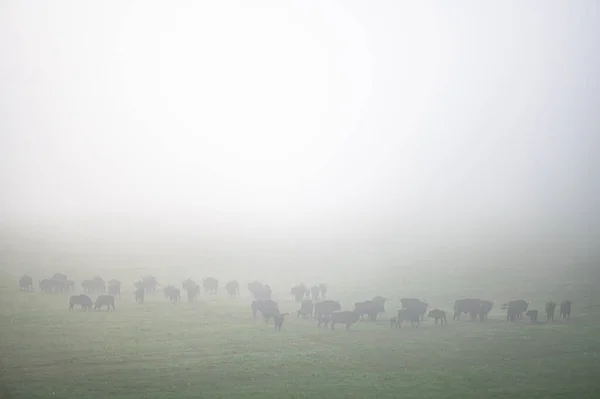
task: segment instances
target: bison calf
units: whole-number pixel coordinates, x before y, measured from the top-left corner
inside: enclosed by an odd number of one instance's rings
[[[285,313],[283,314],[277,314],[273,316],[274,320],[274,324],[275,328],[277,331],[281,331],[281,328],[283,324],[285,316],[289,314],[290,313]]]
[[[439,320],[442,327],[443,327],[444,323],[446,323],[447,325],[446,313],[445,311],[437,309],[433,309],[428,313],[428,317],[433,318],[434,318],[434,322],[437,326]]]

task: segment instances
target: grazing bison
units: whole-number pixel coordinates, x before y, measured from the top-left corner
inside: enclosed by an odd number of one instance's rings
[[[297,317],[298,319],[301,315],[304,317],[312,317],[313,313],[314,307],[312,300],[308,299],[303,301],[301,307],[298,311],[297,313]]]
[[[252,294],[255,300],[260,301],[271,300],[271,293],[272,293],[271,289],[268,285],[264,285],[259,282],[255,281],[248,284],[248,289]]]
[[[140,288],[137,288],[134,294],[136,303],[144,304],[145,291],[143,287],[138,287]]]
[[[415,327],[415,322],[418,329],[420,322],[420,313],[414,308],[403,309],[398,310],[396,321],[396,327],[401,329],[401,322],[411,322],[412,327]]]
[[[305,296],[309,296],[310,295],[310,291],[309,290],[304,283],[300,283],[302,284],[292,286],[291,291],[290,289],[290,294],[294,296],[294,297],[297,302],[301,302],[304,298]]]
[[[199,296],[200,292],[200,286],[199,284],[195,284],[193,285],[189,284],[186,289],[187,293],[188,302],[190,302],[194,300]]]
[[[514,300],[516,301],[511,301],[501,307],[507,311],[507,321],[513,321],[521,318],[523,313],[527,312],[528,303],[523,300]]]
[[[526,312],[526,316],[530,317],[531,322],[537,322],[538,320],[538,310],[529,310]]]
[[[556,302],[552,301],[548,302],[547,302],[545,306],[546,316],[546,322],[550,320],[554,321],[554,318],[556,306]]]
[[[418,299],[414,298],[402,298],[400,301],[403,309],[407,309],[418,314],[421,320],[423,320],[428,308],[428,304]]]
[[[260,312],[267,321],[272,317],[280,314],[278,307],[278,305],[275,301],[271,300],[257,300],[252,302],[251,307],[253,315],[253,319],[256,319],[256,312]]]
[[[91,310],[93,305],[92,299],[88,296],[84,294],[80,294],[82,295],[74,295],[69,298],[69,310],[73,309],[75,305],[79,305],[80,306],[82,310],[87,309],[87,310]]]
[[[446,313],[445,311],[438,309],[433,309],[428,313],[428,317],[433,318],[434,318],[434,324],[438,324],[438,321],[441,321],[442,328],[445,322],[447,325]]]
[[[108,294],[113,296],[116,297],[120,297],[121,289],[121,282],[113,279],[108,282]]]
[[[19,284],[20,290],[24,291],[28,291],[33,289],[33,281],[31,277],[27,275],[23,275],[19,280]]]
[[[321,291],[320,287],[318,285],[314,285],[316,286],[311,287],[310,291],[312,296],[312,300],[317,301],[319,300],[319,298]]]
[[[289,314],[290,313],[284,313],[282,314],[277,314],[273,316],[274,320],[274,324],[275,328],[277,331],[281,331],[282,326],[284,321],[285,316]]]
[[[180,290],[172,285],[168,285],[168,286],[164,288],[165,299],[167,299],[173,301],[180,301]]]
[[[337,301],[330,300],[326,300],[321,302],[316,303],[314,307],[314,314],[315,320],[322,316],[329,316],[332,312],[341,310],[341,304]]]
[[[567,319],[569,318],[571,313],[572,303],[570,300],[565,300],[561,302],[560,307],[560,316],[563,318]]]
[[[350,327],[350,326],[358,321],[360,317],[359,313],[355,311],[335,311],[337,312],[332,312],[330,316],[331,330],[335,330],[335,324],[345,324],[347,331]]]
[[[218,282],[219,281],[214,278],[210,277],[204,279],[203,284],[202,283],[205,292],[211,294],[217,294],[218,288]]]
[[[113,311],[115,310],[114,297],[110,295],[99,295],[97,298],[94,306],[94,310],[99,310],[104,306],[106,306],[108,311],[112,307]]]
[[[235,298],[238,294],[239,296],[239,283],[235,280],[231,280],[233,281],[229,281],[226,285],[225,288],[227,292],[230,297]]]

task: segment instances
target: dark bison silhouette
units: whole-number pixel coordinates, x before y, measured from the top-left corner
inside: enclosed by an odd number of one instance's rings
[[[402,309],[408,309],[412,312],[416,312],[419,316],[421,320],[423,320],[428,308],[428,304],[416,298],[403,298],[400,300]]]
[[[360,318],[360,314],[355,311],[335,311],[329,315],[331,326],[331,331],[335,330],[335,324],[346,324],[346,330],[348,330],[352,324],[356,323]]]
[[[106,285],[103,279],[99,276],[95,276],[92,280],[92,281],[94,285],[94,290],[97,292],[102,292],[102,293],[106,292]]]
[[[306,295],[307,297],[310,295],[310,291],[306,286],[304,283],[300,283],[300,284],[292,286],[291,291],[290,289],[290,294],[294,296],[294,297],[297,302],[301,302],[304,298]]]
[[[43,279],[43,280],[39,282],[39,287],[42,292],[54,293],[63,292],[66,290],[66,282],[64,282],[52,279]]]
[[[501,307],[507,311],[507,316],[506,321],[516,321],[514,320],[522,318],[522,314],[526,312],[529,304],[523,300],[514,300],[516,301],[511,301]]]
[[[93,303],[92,299],[88,296],[84,294],[80,294],[82,295],[74,295],[69,298],[69,310],[72,310],[76,305],[81,307],[82,310],[92,310]]]
[[[303,301],[301,307],[297,312],[297,319],[301,316],[306,317],[312,317],[314,309],[314,305],[312,301],[313,300],[308,299]]]
[[[95,310],[99,310],[104,306],[106,306],[108,311],[112,307],[113,310],[115,310],[114,297],[111,295],[99,295],[96,300],[94,307]]]
[[[493,302],[488,300],[483,300],[475,298],[468,298],[466,299],[460,299],[455,301],[454,308],[454,320],[459,320],[462,313],[469,314],[471,320],[475,320],[479,317],[481,321],[487,319],[489,313],[493,307]]]
[[[200,292],[200,286],[197,284],[188,284],[186,288],[187,294],[188,302],[190,302],[194,300],[199,296]]]
[[[545,306],[546,318],[546,322],[550,320],[554,321],[555,310],[557,305],[556,306],[556,302],[552,301],[548,301]]]
[[[164,288],[164,292],[165,298],[171,301],[180,301],[180,296],[181,294],[179,289],[171,285],[169,285]]]
[[[316,303],[314,307],[314,314],[315,320],[322,316],[329,316],[332,312],[341,310],[341,306],[338,301],[330,300],[326,300],[321,302]]]
[[[189,278],[182,282],[182,288],[187,291],[188,289],[188,287],[194,288],[197,284],[195,281]]]
[[[227,292],[230,297],[235,298],[238,294],[239,296],[239,285],[238,281],[234,280],[231,281],[230,281],[226,284],[225,288]]]
[[[385,311],[384,305],[386,299],[382,297],[376,297],[371,300],[360,302],[354,303],[354,311],[359,313],[361,320],[365,314],[368,316],[369,320],[374,321],[376,320],[378,313],[381,313]]]
[[[27,275],[23,275],[19,280],[19,284],[20,290],[24,291],[28,291],[33,289],[33,281],[31,277]]]
[[[251,308],[253,315],[253,319],[256,319],[256,313],[259,312],[262,314],[266,321],[275,316],[280,314],[278,307],[278,305],[275,301],[271,300],[256,300],[251,303]]]
[[[154,292],[159,284],[154,276],[144,276],[140,282],[142,287],[144,288],[146,292]],[[140,288],[137,286],[136,284],[136,288]]]
[[[136,303],[144,304],[145,294],[145,289],[142,287],[138,287],[140,288],[137,288],[134,294]]]
[[[210,277],[204,279],[202,286],[203,286],[205,292],[211,294],[217,294],[218,288],[218,282],[219,281],[214,278]]]
[[[443,326],[445,322],[447,325],[446,313],[445,311],[438,309],[433,309],[428,313],[428,317],[433,318],[434,318],[434,323],[438,325],[438,321],[441,321],[441,326]]]
[[[561,302],[560,307],[560,316],[563,318],[567,319],[569,318],[571,313],[572,303],[570,300],[565,300]]]
[[[539,314],[538,310],[529,310],[526,312],[526,316],[530,317],[531,322],[537,322],[538,320],[538,314]]]
[[[399,310],[395,319],[395,327],[401,328],[402,322],[411,322],[412,327],[418,327],[420,322],[420,313],[415,308],[403,309],[405,308]]]
[[[248,284],[248,289],[252,294],[255,300],[271,300],[271,293],[272,293],[271,289],[268,285],[264,285],[258,281],[254,281]]]

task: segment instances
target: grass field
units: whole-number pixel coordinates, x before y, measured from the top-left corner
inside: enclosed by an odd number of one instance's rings
[[[0,285],[0,304],[1,398],[183,398],[187,397],[258,398],[489,398],[600,398],[600,305],[594,290],[598,288],[586,278],[564,282],[515,283],[507,293],[505,283],[497,279],[470,285],[464,278],[443,279],[446,289],[405,281],[399,292],[390,282],[368,289],[358,284],[347,288],[330,283],[330,297],[341,300],[345,309],[354,301],[382,294],[390,299],[379,322],[360,322],[348,330],[318,330],[314,321],[288,317],[281,332],[276,332],[271,324],[252,320],[249,305],[251,300],[242,281],[242,298],[230,299],[223,293],[194,302],[168,303],[160,292],[148,297],[145,305],[135,305],[131,289],[116,301],[117,312],[67,311],[67,295],[18,292],[15,274],[4,273]],[[398,299],[418,291],[433,305],[450,311],[453,299],[465,295],[476,295],[496,300],[496,305],[487,322],[451,321],[442,329],[429,320],[416,329],[390,330],[387,321],[398,306]],[[525,321],[511,323],[505,322],[498,302],[518,298],[531,301],[530,307],[542,311],[546,300],[572,299],[574,303],[572,320],[533,325]],[[298,308],[282,286],[275,293],[283,312],[293,312]]]

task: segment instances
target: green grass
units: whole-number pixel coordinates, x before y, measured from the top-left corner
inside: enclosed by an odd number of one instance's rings
[[[250,299],[242,289],[243,297],[233,300],[221,293],[215,297],[202,296],[198,302],[167,303],[160,292],[148,298],[145,305],[135,305],[130,291],[117,300],[117,312],[68,312],[66,295],[17,292],[14,282],[3,278],[0,289],[0,349],[2,358],[0,380],[5,398],[183,398],[187,397],[258,398],[541,398],[600,398],[600,313],[596,297],[584,290],[591,283],[584,279],[561,285],[539,282],[533,287],[518,286],[503,299],[523,298],[532,301],[532,307],[542,311],[545,300],[571,298],[575,303],[571,321],[533,325],[527,322],[507,323],[497,304],[488,323],[452,322],[442,329],[428,320],[417,329],[390,330],[387,321],[399,304],[391,283],[374,292],[359,292],[360,284],[349,290],[331,283],[331,297],[340,298],[346,309],[357,298],[367,298],[381,292],[391,298],[385,315],[376,323],[360,322],[348,330],[318,330],[314,320],[296,320],[294,315],[289,315],[281,332],[275,332],[272,323],[251,320]],[[439,287],[430,287],[427,298],[435,306],[449,310],[455,297],[475,291],[450,280],[443,283],[452,289],[443,292]],[[476,286],[482,296],[497,300],[505,286],[496,278]],[[284,286],[277,294],[282,311],[295,311],[298,306],[285,295]]]

